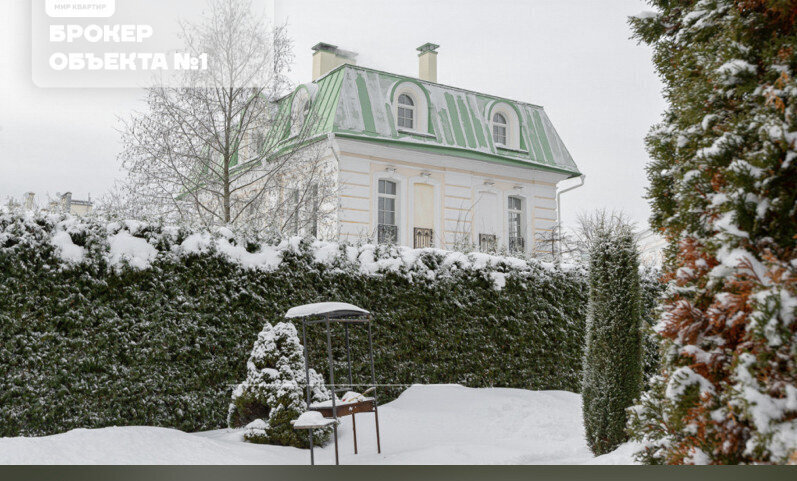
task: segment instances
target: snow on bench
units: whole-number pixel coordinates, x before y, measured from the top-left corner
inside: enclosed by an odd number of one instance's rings
[[[293,424],[294,429],[313,429],[322,428],[337,422],[334,418],[324,418],[320,412],[316,411],[303,412],[296,420],[290,422]]]

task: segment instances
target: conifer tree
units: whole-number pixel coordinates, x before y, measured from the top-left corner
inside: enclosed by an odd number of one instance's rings
[[[669,107],[662,122],[651,130],[646,142],[653,160],[648,168],[653,214],[651,224],[662,232],[670,244],[665,261],[665,275],[668,285],[656,330],[664,337],[663,366],[639,405],[633,408],[630,426],[635,438],[645,445],[638,458],[649,463],[770,463],[797,462],[797,267],[797,210],[797,5],[796,0],[650,0],[657,10],[630,19],[637,38],[653,47],[653,60],[662,78]]]
[[[307,410],[304,355],[304,349],[300,342],[294,324],[281,322],[273,326],[267,323],[259,334],[247,363],[247,375],[245,380],[234,389],[227,422],[230,427],[248,427],[243,436],[247,441],[263,444],[272,444],[305,448],[310,446],[306,431],[296,431],[290,423]],[[323,377],[310,368],[311,402],[330,400],[330,394],[324,385]],[[329,439],[330,429],[314,429],[314,441],[320,445]]]
[[[603,216],[592,234],[590,251],[589,300],[583,384],[582,388],[584,421],[589,448],[597,455],[610,452],[627,439],[625,428],[627,423],[626,409],[638,398],[641,389],[642,373],[642,346],[639,266],[636,242],[630,227],[617,219],[609,221]]]

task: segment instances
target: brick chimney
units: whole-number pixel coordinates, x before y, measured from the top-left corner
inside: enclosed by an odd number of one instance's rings
[[[432,43],[427,43],[416,49],[419,51],[419,78],[423,80],[437,83],[437,50],[440,46]]]
[[[332,70],[344,64],[356,64],[356,59],[357,53],[339,49],[337,46],[321,42],[312,47],[313,52],[313,67],[312,80],[316,80]]]

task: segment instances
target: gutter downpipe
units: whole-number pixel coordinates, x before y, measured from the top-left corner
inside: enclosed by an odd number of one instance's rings
[[[561,195],[567,192],[583,186],[585,182],[586,175],[582,174],[579,178],[581,183],[574,185],[562,190],[558,190],[556,195],[557,207],[556,215],[557,221],[557,228],[559,232],[559,236],[560,238],[558,243],[559,249],[558,256],[556,257],[561,257],[561,238],[562,234],[561,215]]]

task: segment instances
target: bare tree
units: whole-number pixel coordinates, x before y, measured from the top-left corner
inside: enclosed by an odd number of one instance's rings
[[[634,230],[635,225],[623,212],[611,211],[602,209],[587,213],[580,213],[577,220],[578,226],[574,232],[572,241],[572,251],[577,253],[583,258],[588,258],[591,247],[596,237],[596,233],[600,231],[607,232],[618,232],[621,230]]]
[[[128,177],[107,199],[112,204],[138,216],[158,217],[183,223],[205,225],[241,225],[277,233],[292,232],[317,219],[331,195],[329,176],[325,174],[329,145],[325,138],[311,139],[304,128],[294,130],[294,126],[312,123],[309,112],[310,98],[290,101],[288,113],[291,129],[289,139],[274,131],[279,111],[276,101],[290,90],[285,74],[292,58],[291,43],[283,26],[270,26],[266,19],[254,13],[249,0],[210,0],[208,12],[198,24],[183,24],[183,36],[187,50],[195,55],[208,54],[209,70],[186,71],[180,87],[166,86],[162,81],[147,90],[148,110],[124,121],[122,130],[123,150],[120,156]]]

